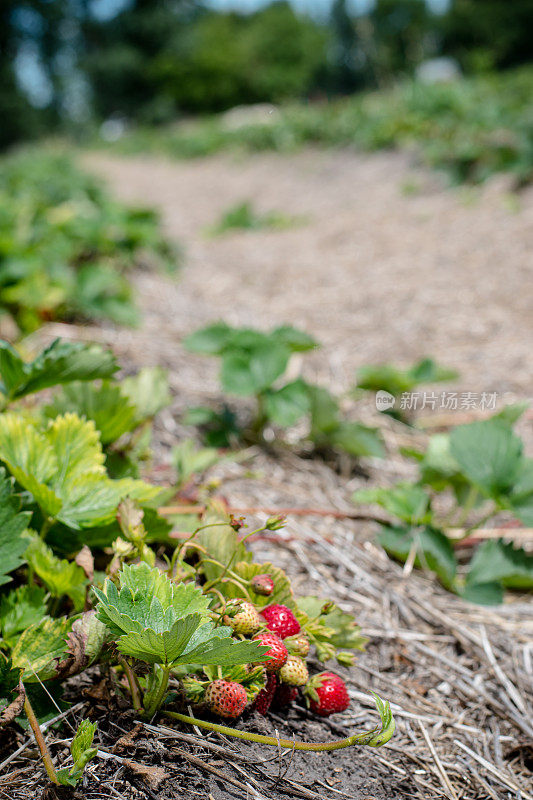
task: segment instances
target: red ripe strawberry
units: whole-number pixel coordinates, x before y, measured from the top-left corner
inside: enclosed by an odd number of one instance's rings
[[[262,626],[263,622],[254,605],[251,603],[242,599],[236,599],[228,602],[226,606],[226,614],[224,617],[224,623],[232,627],[236,634],[248,635],[256,633]]]
[[[270,574],[260,574],[253,577],[250,582],[250,586],[255,593],[263,596],[267,596],[271,595],[274,589],[274,582]]]
[[[279,677],[282,682],[294,686],[302,686],[306,684],[309,678],[309,674],[305,662],[299,656],[289,655],[285,664],[279,671]]]
[[[275,690],[273,698],[272,697],[271,707],[277,709],[282,709],[291,704],[298,696],[298,690],[296,687],[285,684],[279,684]]]
[[[276,672],[287,662],[288,652],[286,646],[276,634],[270,633],[259,633],[254,636],[253,640],[259,641],[261,644],[270,647],[266,654],[269,658],[269,661],[265,662],[264,665],[267,672],[272,673]]]
[[[277,677],[273,674],[268,674],[264,688],[259,692],[253,704],[253,708],[261,714],[266,715],[271,705],[277,686]]]
[[[311,710],[321,716],[325,716],[346,710],[350,703],[350,699],[345,684],[341,677],[331,672],[326,671],[318,674],[311,679],[305,690]]]
[[[247,703],[247,696],[245,688],[239,683],[219,679],[210,683],[205,694],[205,700],[212,712],[222,717],[233,718],[239,717],[242,713]]]
[[[262,610],[261,615],[266,621],[267,628],[278,635],[282,639],[300,632],[300,625],[293,613],[289,608],[283,605],[271,605],[266,607]]]

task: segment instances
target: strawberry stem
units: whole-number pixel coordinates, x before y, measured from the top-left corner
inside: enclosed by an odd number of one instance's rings
[[[377,747],[381,746],[388,742],[394,733],[395,725],[388,702],[383,702],[378,696],[374,695],[377,707],[381,717],[381,725],[369,731],[360,733],[343,739],[324,743],[310,742],[301,742],[290,739],[279,738],[256,734],[209,722],[175,712],[167,711],[161,712],[166,716],[184,723],[200,727],[226,735],[244,740],[267,745],[305,751],[332,751],[358,745]]]
[[[59,785],[59,781],[57,775],[51,756],[33,708],[27,695],[26,694],[24,702],[24,710],[29,723],[34,735],[38,747],[41,753],[42,761],[49,779],[54,785]]]
[[[162,668],[159,681],[159,685],[155,694],[150,700],[144,712],[144,716],[149,719],[157,713],[164,699],[167,690],[171,669],[166,666]]]

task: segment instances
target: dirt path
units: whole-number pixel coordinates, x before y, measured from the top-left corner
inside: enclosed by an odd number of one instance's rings
[[[198,326],[221,316],[232,323],[266,326],[290,322],[313,333],[325,345],[313,364],[327,380],[345,389],[352,381],[355,368],[363,363],[385,361],[405,363],[428,354],[460,371],[462,390],[530,393],[533,368],[533,290],[531,256],[533,248],[533,188],[513,199],[500,179],[483,189],[443,189],[440,177],[411,166],[407,155],[388,153],[366,156],[344,151],[322,152],[308,150],[289,157],[272,153],[240,158],[226,156],[183,162],[144,157],[123,159],[99,154],[85,156],[85,163],[107,179],[116,194],[127,201],[156,205],[162,212],[166,230],[185,246],[185,265],[178,281],[172,284],[143,274],[138,282],[146,317],[144,333],[155,334],[158,353],[176,346],[178,339]],[[234,232],[212,239],[204,233],[228,207],[249,198],[259,212],[274,210],[304,218],[301,224],[285,231]]]

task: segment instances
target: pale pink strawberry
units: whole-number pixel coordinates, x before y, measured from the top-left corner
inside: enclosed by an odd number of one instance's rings
[[[228,602],[226,606],[226,613],[224,617],[224,623],[233,628],[236,634],[250,635],[255,633],[264,625],[263,621],[255,607],[252,603],[241,599],[236,599]]]
[[[279,671],[279,677],[281,682],[294,686],[302,686],[306,684],[309,678],[307,667],[303,659],[295,655],[289,655],[285,664]]]
[[[284,638],[284,643],[290,653],[300,656],[304,658],[309,654],[310,646],[309,638],[302,634]]]

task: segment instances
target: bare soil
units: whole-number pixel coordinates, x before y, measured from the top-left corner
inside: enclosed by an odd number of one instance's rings
[[[186,353],[180,342],[187,333],[220,317],[234,324],[269,327],[286,322],[307,329],[324,347],[303,360],[305,375],[346,392],[359,365],[384,361],[407,363],[428,354],[462,373],[454,388],[472,392],[497,391],[500,404],[530,394],[533,363],[531,253],[533,241],[533,189],[512,198],[501,180],[479,189],[445,189],[439,177],[414,167],[406,154],[388,153],[372,155],[307,150],[291,157],[268,153],[238,160],[223,156],[189,162],[87,155],[84,163],[106,178],[119,198],[160,207],[167,232],[185,246],[185,262],[177,281],[142,271],[135,278],[145,319],[138,331],[120,331],[109,325],[78,328],[51,324],[39,334],[40,340],[57,335],[93,339],[112,345],[127,370],[151,363],[168,367],[175,400],[157,424],[155,477],[168,479],[168,449],[182,437],[193,434],[180,423],[187,406],[219,400],[216,363]],[[350,670],[338,670],[348,678],[353,702],[350,710],[328,722],[311,721],[303,710],[263,721],[256,715],[239,723],[260,731],[264,726],[306,738],[327,739],[375,724],[368,689],[393,700],[398,732],[384,749],[343,750],[331,755],[283,755],[281,773],[317,798],[487,800],[532,800],[533,685],[531,597],[514,594],[498,609],[472,606],[442,590],[431,577],[418,572],[408,575],[375,545],[372,524],[317,516],[289,516],[287,529],[253,544],[257,560],[275,560],[293,579],[297,593],[329,595],[357,617],[370,643]],[[386,483],[411,476],[413,468],[397,455],[399,445],[423,440],[423,435],[400,430],[367,403],[357,413],[382,426],[390,458],[364,462],[364,472],[334,471],[324,461],[302,458],[290,450],[249,451],[247,461],[218,464],[209,474],[220,481],[219,491],[233,506],[296,506],[349,511],[352,490],[370,482]],[[296,788],[266,778],[252,765],[210,751],[207,742],[230,746],[214,735],[193,744],[144,731],[136,735],[121,756],[142,764],[162,767],[170,774],[156,788],[125,764],[102,759],[89,772],[84,797],[169,798],[289,797]],[[210,239],[204,233],[229,206],[250,198],[259,212],[276,210],[308,220],[285,231],[236,232]],[[131,716],[120,717],[94,700],[93,713],[101,718],[101,745],[109,748],[135,724]],[[12,799],[25,798],[43,781],[34,765],[9,792]],[[173,751],[174,746],[205,760],[227,777],[214,777]],[[273,754],[238,743],[238,751],[256,762]],[[263,770],[276,777],[281,767],[273,760]],[[531,417],[524,420],[520,432],[531,439]],[[235,787],[227,776],[249,787]],[[250,516],[250,525],[266,515]]]

